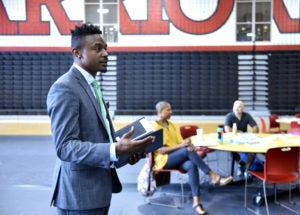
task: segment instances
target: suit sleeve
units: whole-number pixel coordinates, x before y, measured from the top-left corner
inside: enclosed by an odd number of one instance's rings
[[[48,94],[47,101],[47,107],[51,122],[51,129],[57,155],[62,161],[72,162],[74,163],[105,168],[109,168],[110,162],[110,143],[101,142],[105,140],[104,135],[101,135],[101,128],[97,119],[93,114],[91,106],[88,101],[84,102],[83,98],[88,96],[81,92],[76,90],[71,84],[61,83],[58,82],[52,86]]]

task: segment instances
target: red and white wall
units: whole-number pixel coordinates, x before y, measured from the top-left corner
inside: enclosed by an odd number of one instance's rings
[[[238,98],[244,100],[248,107],[254,110],[261,109],[282,114],[292,114],[300,109],[300,0],[273,0],[270,41],[236,42],[236,2],[232,0],[119,0],[119,27],[117,43],[108,43],[108,50],[112,59],[112,66],[107,74],[114,83],[103,83],[104,93],[111,106],[110,110],[116,110],[115,114],[152,114],[154,104],[160,100],[167,100],[174,104],[174,114],[189,115],[222,115],[232,108],[233,101]],[[70,29],[84,21],[84,0],[1,0],[0,8],[0,114],[46,114],[45,100],[49,87],[59,76],[67,71],[72,62],[70,51]],[[252,60],[259,56],[260,62]],[[243,60],[248,64],[242,68]],[[14,94],[22,97],[13,97]],[[248,91],[244,91],[245,85]]]
[[[253,42],[236,42],[236,8],[234,0],[148,0],[125,0],[119,2],[119,38],[118,43],[109,43],[110,51],[167,51],[180,50],[184,51],[195,50],[252,50]],[[69,30],[84,20],[84,0],[1,0],[0,5],[0,50],[32,50],[57,51],[62,50],[67,51],[70,44]],[[271,41],[256,42],[256,50],[300,50],[300,0],[274,0],[271,24]]]

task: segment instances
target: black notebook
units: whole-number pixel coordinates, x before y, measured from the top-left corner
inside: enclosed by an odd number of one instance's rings
[[[127,125],[119,130],[115,132],[115,136],[117,141],[121,138],[123,134],[128,133],[126,132],[130,131],[130,130],[133,125],[135,129],[133,135],[130,137],[133,139],[137,138],[142,135],[146,133],[150,132],[153,130],[151,126],[147,120],[143,117]]]
[[[135,127],[135,131],[133,135],[130,137],[134,140],[137,140],[142,139],[148,136],[154,136],[155,138],[154,142],[149,145],[144,152],[148,153],[152,152],[163,146],[163,129],[161,129],[154,131],[151,127],[151,126],[147,120],[144,117],[139,119],[117,131],[116,130],[115,136],[116,134],[116,139],[119,140],[123,134],[127,133],[131,128],[133,126]],[[131,155],[123,155],[118,158],[118,160],[115,164],[117,168],[121,167],[127,164],[128,160]]]

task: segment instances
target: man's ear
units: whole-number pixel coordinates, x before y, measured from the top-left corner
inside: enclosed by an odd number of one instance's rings
[[[73,56],[79,59],[81,59],[82,55],[81,54],[81,50],[77,48],[73,48],[72,51]]]

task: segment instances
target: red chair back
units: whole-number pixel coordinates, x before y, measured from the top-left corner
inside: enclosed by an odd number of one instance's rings
[[[180,132],[183,139],[185,139],[195,135],[197,135],[197,129],[200,128],[196,125],[183,125],[185,126],[180,126]]]
[[[275,128],[280,128],[280,124],[277,122],[275,121],[280,117],[276,114],[272,114],[270,115],[269,116],[269,125],[270,129]]]
[[[292,121],[290,124],[290,127],[293,128],[300,128],[300,124],[296,121]]]
[[[197,135],[197,129],[200,128],[196,125],[182,125],[184,126],[180,126],[180,132],[183,139],[185,139],[195,135]],[[205,158],[207,154],[208,153],[213,152],[211,151],[215,151],[214,150],[206,148],[207,147],[196,147],[196,152],[201,158]]]
[[[272,114],[270,115],[269,116],[269,129],[268,133],[284,133],[288,132],[286,130],[282,130],[280,127],[280,123],[275,121],[280,117],[276,114]]]
[[[299,178],[299,147],[280,147],[276,148],[272,148],[268,150],[265,157],[264,172],[264,179],[267,181],[271,183],[285,183],[295,181]]]
[[[260,119],[261,125],[261,133],[267,133],[267,129],[265,121],[262,117],[258,118]]]
[[[300,128],[291,128],[287,130],[287,133],[290,134],[296,135],[300,135]]]

